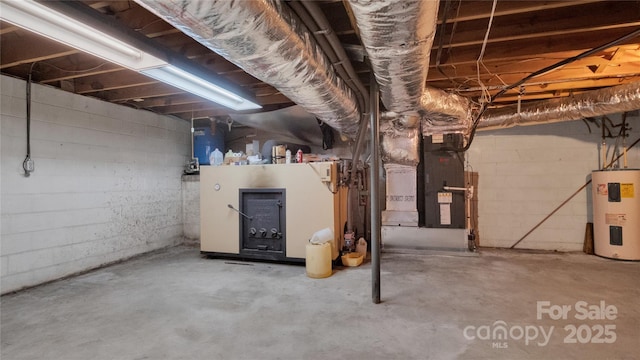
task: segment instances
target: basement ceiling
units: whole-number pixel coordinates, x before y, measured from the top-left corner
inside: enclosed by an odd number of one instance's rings
[[[490,27],[493,1],[440,1],[437,29],[433,42],[426,85],[465,97],[476,103],[485,90],[492,95],[536,71],[617,39],[640,28],[640,1],[497,1]],[[4,22],[0,22],[0,70],[4,74],[27,79],[30,71],[34,82],[128,106],[187,119],[229,115],[236,112],[145,76]],[[255,78],[134,2],[120,0],[98,1],[81,1],[93,11],[99,12],[119,26],[146,36],[151,44],[180,54],[253,95],[264,112],[288,107],[295,104],[272,86]],[[592,90],[640,81],[640,37],[634,36],[587,57],[533,78],[496,99],[491,105],[495,107],[530,101],[566,97]],[[315,1],[331,24],[363,83],[369,84],[370,66],[361,58],[365,53],[348,1]],[[290,6],[292,2],[284,1],[283,6]],[[484,44],[484,54],[478,62]]]

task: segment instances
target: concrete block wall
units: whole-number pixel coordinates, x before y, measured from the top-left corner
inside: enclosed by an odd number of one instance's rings
[[[589,180],[592,171],[598,169],[600,157],[601,130],[591,123],[592,134],[582,120],[561,123],[522,127],[478,133],[467,155],[473,170],[479,174],[478,204],[480,245],[492,247],[509,247],[520,239],[554,209]],[[568,251],[582,251],[586,222],[592,222],[591,201],[591,186],[588,186],[519,244],[517,248]],[[628,146],[640,136],[640,118],[637,114],[626,118],[633,129],[627,141]],[[640,168],[640,144],[629,152],[629,168]],[[616,123],[621,121],[621,114],[615,114],[608,116]],[[612,147],[615,141],[610,139],[607,143]],[[610,150],[607,158],[612,159]]]
[[[23,177],[22,164],[26,151],[25,82],[3,75],[0,79],[1,149],[1,238],[0,243],[1,289],[3,293],[34,285],[156,249],[180,243],[183,237],[182,217],[181,174],[190,152],[190,125],[185,121],[125,107],[35,84],[32,88],[32,121],[31,146],[36,170],[28,177]]]
[[[185,239],[185,243],[199,246],[200,234],[200,175],[184,175],[182,178],[182,184],[183,232]]]

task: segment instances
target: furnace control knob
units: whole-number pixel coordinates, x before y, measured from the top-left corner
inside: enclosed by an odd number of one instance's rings
[[[263,236],[263,238],[267,236],[267,230],[264,228],[261,228],[259,231],[262,238]]]
[[[273,228],[269,231],[271,231],[271,237],[274,238],[278,238],[279,236],[278,230],[274,228]]]
[[[256,229],[252,227],[252,228],[249,229],[249,231],[250,235],[255,236],[257,232],[257,230]]]

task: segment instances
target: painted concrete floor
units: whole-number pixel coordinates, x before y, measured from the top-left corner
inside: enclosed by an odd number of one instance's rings
[[[194,247],[177,247],[1,298],[1,356],[2,360],[23,359],[446,359],[640,359],[640,263],[618,262],[581,254],[545,254],[483,249],[479,256],[463,256],[385,253],[382,259],[382,305],[371,304],[370,263],[357,268],[337,269],[329,279],[306,278],[304,266],[243,262],[202,258]],[[600,319],[581,319],[584,313]],[[560,318],[551,320],[549,313]]]

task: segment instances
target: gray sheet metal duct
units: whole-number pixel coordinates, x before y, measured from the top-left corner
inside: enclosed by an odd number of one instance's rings
[[[336,76],[327,59],[309,32],[287,6],[278,0],[248,1],[210,0],[134,0],[213,51],[221,55],[253,76],[275,87],[283,94],[331,126],[351,138],[357,133],[360,116],[355,96],[342,80]]]
[[[424,114],[422,117],[422,132],[423,136],[427,136],[435,134],[455,133],[466,132],[471,125],[471,107],[468,99],[458,95],[450,94],[438,89],[427,87],[420,98]]]
[[[406,128],[402,126],[403,119],[399,118],[393,121],[385,120],[380,124],[381,144],[381,153],[382,159],[385,164],[389,163],[412,166],[417,166],[420,161],[419,143],[420,137],[420,132],[418,127]]]
[[[421,109],[421,96],[425,88],[430,52],[435,34],[439,1],[405,0],[350,0],[349,3],[355,16],[362,40],[370,60],[377,82],[380,86],[381,98],[387,110],[399,113],[416,112]]]
[[[305,144],[322,145],[322,134],[320,128],[314,115],[309,113],[299,106],[292,106],[288,108],[267,112],[248,114],[229,114],[229,117],[240,124],[265,131],[278,134],[297,142],[303,141]]]
[[[486,112],[478,126],[478,130],[485,130],[502,129],[517,126],[533,125],[574,120],[603,115],[640,109],[640,82],[634,82],[628,84],[586,92],[570,97],[535,102],[523,104],[519,113],[516,106],[509,106]]]
[[[420,125],[420,117],[417,115],[401,115],[394,112],[388,111],[390,112],[384,112],[380,114],[380,121],[393,121],[396,126],[400,128],[412,128],[416,127]]]

